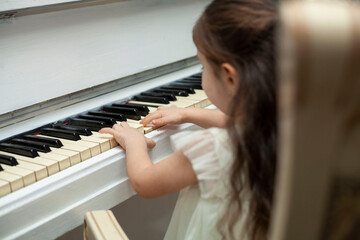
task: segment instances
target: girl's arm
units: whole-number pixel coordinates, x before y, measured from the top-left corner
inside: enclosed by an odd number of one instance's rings
[[[177,151],[170,156],[155,164],[152,163],[148,153],[147,147],[148,143],[145,137],[135,129],[130,127],[126,122],[121,122],[123,123],[114,125],[113,128],[105,128],[99,131],[102,133],[109,133],[113,135],[121,147],[126,151],[127,171],[130,181],[135,191],[140,195],[147,198],[152,198],[164,195],[165,194],[177,191],[197,181],[196,175],[188,158],[184,155],[182,151]]]
[[[160,126],[171,123],[174,124],[187,123],[193,123],[200,126],[204,128],[216,127],[225,128],[228,118],[229,117],[219,110],[210,109],[194,108],[179,108],[175,106],[169,107],[159,107],[156,111],[149,114],[140,122],[145,126],[151,123],[152,125],[156,126]]]

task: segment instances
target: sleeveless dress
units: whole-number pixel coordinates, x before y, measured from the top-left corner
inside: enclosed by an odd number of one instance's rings
[[[228,205],[229,195],[231,193],[230,182],[230,170],[233,160],[233,154],[231,144],[226,129],[214,128],[195,131],[186,131],[176,134],[171,137],[171,143],[174,151],[182,149],[185,155],[190,161],[199,181],[181,190],[168,228],[164,238],[166,240],[173,240],[194,239],[199,240],[204,239],[209,240],[222,239],[217,227],[218,220],[222,217]],[[240,239],[244,222],[247,204],[243,202],[242,214],[238,221],[234,227],[235,238]],[[228,240],[228,235],[224,237]]]

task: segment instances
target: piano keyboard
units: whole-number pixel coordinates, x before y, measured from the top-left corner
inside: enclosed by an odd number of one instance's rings
[[[120,101],[116,101],[98,108],[89,110],[81,114],[76,115],[12,137],[4,140],[0,142],[0,196],[6,195],[54,174],[107,151],[117,146],[116,142],[111,135],[97,133],[102,127],[109,127],[121,121],[126,121],[133,127],[145,134],[153,131],[155,127],[144,127],[138,122],[150,112],[155,111],[157,107],[162,106],[174,105],[182,108],[193,107],[205,107],[211,105],[201,86],[201,72],[164,85],[150,89],[134,96],[129,99]]]

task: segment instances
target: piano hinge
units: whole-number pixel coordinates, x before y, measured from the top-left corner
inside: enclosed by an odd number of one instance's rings
[[[8,12],[6,13],[0,13],[0,20],[5,19],[12,19],[16,17],[17,12]]]

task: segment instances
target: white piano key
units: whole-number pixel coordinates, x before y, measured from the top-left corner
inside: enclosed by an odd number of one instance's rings
[[[40,157],[31,158],[11,153],[6,153],[7,155],[15,157],[16,159],[34,164],[45,166],[47,170],[48,175],[51,175],[58,172],[60,170],[58,162]]]
[[[92,131],[93,135],[99,138],[101,138],[106,139],[110,141],[110,148],[114,148],[114,147],[118,146],[118,144],[114,138],[113,135],[109,134],[100,133],[98,132]]]
[[[70,158],[70,165],[72,166],[81,162],[81,157],[79,152],[65,149],[61,148],[56,148],[50,147],[51,151],[56,154],[66,156]]]
[[[12,174],[4,171],[1,171],[0,174],[0,180],[6,181],[9,182],[11,189],[12,193],[13,192],[23,187],[24,187],[24,183],[22,177],[17,175]]]
[[[0,180],[0,197],[4,196],[10,193],[11,193],[11,188],[9,182],[2,180]]]
[[[29,163],[25,161],[24,161],[17,159],[19,160],[17,160],[19,164],[17,165],[19,168],[23,168],[32,171],[34,171],[37,182],[38,181],[47,177],[48,175],[48,171],[46,167],[41,165]]]
[[[98,143],[93,142],[89,142],[84,140],[73,141],[65,139],[55,137],[55,138],[60,140],[64,145],[69,146],[71,145],[76,146],[81,146],[85,148],[85,149],[89,149],[91,154],[91,157],[95,156],[101,153],[101,151],[100,144]]]
[[[26,169],[31,171],[34,172],[35,176],[37,181],[42,179],[48,176],[48,172],[46,167],[42,165],[35,164],[29,163],[20,159],[15,157],[18,163],[17,167],[20,168]],[[16,155],[9,153],[0,151],[0,155],[1,154],[9,156]]]
[[[147,133],[153,130],[152,129],[151,127],[145,127],[141,124],[140,124],[138,120],[127,119],[127,124],[128,122],[129,126],[134,128],[138,130],[139,132],[145,134],[143,133]],[[120,122],[116,122],[119,124],[120,124]]]
[[[130,103],[146,105],[161,106],[167,106],[174,105],[181,108],[193,107],[194,105],[194,103],[190,102],[171,101],[170,100],[169,104],[156,103],[148,102],[134,101],[132,100],[128,102]]]
[[[81,157],[81,161],[84,161],[90,158],[91,158],[91,153],[90,149],[85,147],[73,144],[66,144],[66,140],[63,144],[64,146],[60,148],[62,148],[68,150],[79,152]],[[59,139],[62,143],[62,139],[57,137],[53,137],[42,135],[38,135],[38,136],[55,139]]]
[[[60,170],[63,170],[71,166],[70,162],[70,158],[68,156],[60,155],[50,152],[46,153],[40,152],[38,152],[39,156],[45,158],[55,161],[57,161],[59,165]]]
[[[92,135],[90,136],[84,136],[80,135],[81,139],[90,142],[95,142],[99,144],[100,144],[101,153],[102,152],[104,152],[110,149],[111,148],[110,141],[110,140],[102,138],[97,137]]]
[[[17,166],[9,166],[4,164],[0,164],[1,166],[4,170],[5,171],[9,173],[21,176],[23,179],[24,184],[25,186],[30,185],[30,184],[35,182],[36,180],[35,174],[33,171],[21,168]]]

